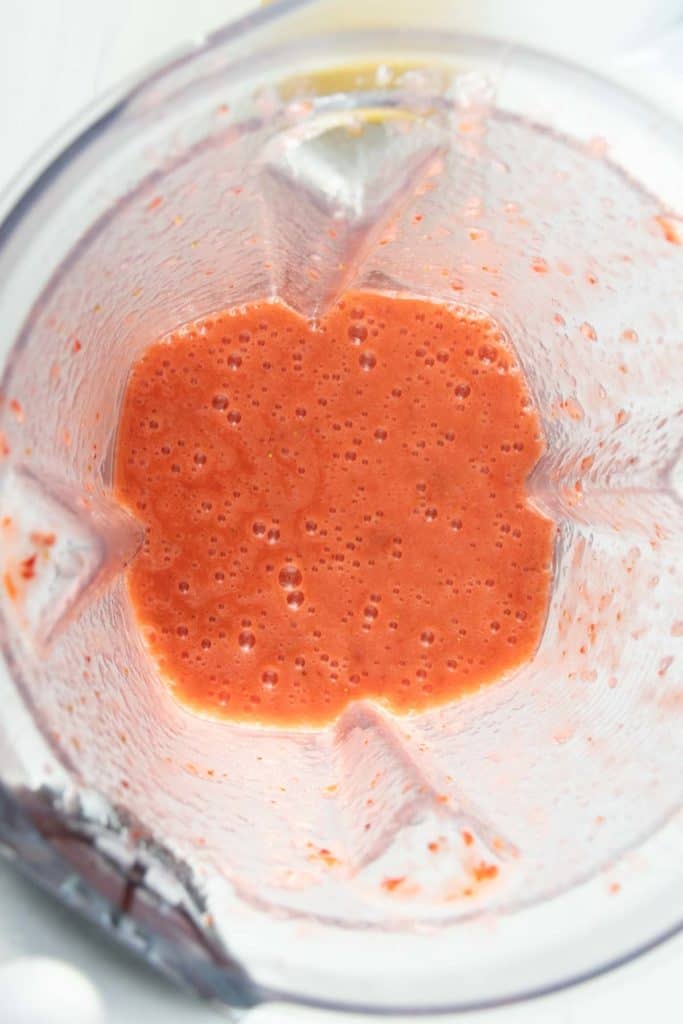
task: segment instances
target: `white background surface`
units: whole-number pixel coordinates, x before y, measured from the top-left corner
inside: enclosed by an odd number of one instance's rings
[[[254,5],[246,0],[9,0],[2,0],[0,40],[0,187],[4,187],[44,143],[92,99],[157,58],[199,37]],[[62,957],[86,972],[102,994],[109,1024],[209,1024],[221,1020],[213,1011],[176,992],[141,965],[111,947],[96,934],[0,865],[0,962],[18,954]],[[460,1019],[486,1024],[526,1024],[540,1020],[552,1024],[644,1024],[679,1024],[683,1019],[683,935],[600,980],[540,1002]],[[598,0],[603,36],[591,35],[593,3],[577,0],[571,5],[549,0],[541,6],[549,26],[548,10],[573,11],[575,28],[554,45],[641,90],[683,118],[683,28],[669,30],[665,42],[643,34],[637,52],[623,54],[624,38],[639,38],[637,26],[643,10],[659,10],[664,24],[683,6],[675,0],[643,3],[638,0]],[[539,5],[515,0],[517,35],[528,35],[538,46],[542,25]],[[493,3],[458,0],[466,11],[468,29],[479,14],[491,25]],[[630,16],[634,27],[626,33],[610,32],[610,20],[622,26]],[[317,1019],[292,1010],[272,1018],[282,1020]],[[536,8],[532,21],[524,22],[530,8]],[[0,1019],[12,1023],[2,1007]],[[621,52],[614,50],[617,37]]]

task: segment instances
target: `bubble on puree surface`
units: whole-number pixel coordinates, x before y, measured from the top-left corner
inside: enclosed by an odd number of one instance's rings
[[[318,726],[332,721],[353,699],[370,698],[401,714],[440,705],[513,669],[532,655],[542,633],[551,584],[553,525],[526,503],[525,481],[543,449],[541,428],[519,365],[496,323],[482,315],[421,300],[367,293],[347,294],[324,319],[312,324],[281,304],[266,302],[209,316],[152,345],[131,371],[118,432],[114,481],[118,498],[145,525],[145,544],[128,571],[128,592],[149,650],[175,697],[195,710],[228,719],[286,726]]]

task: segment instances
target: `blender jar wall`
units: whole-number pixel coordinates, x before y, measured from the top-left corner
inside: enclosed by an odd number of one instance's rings
[[[681,799],[674,743],[680,694],[672,674],[680,638],[680,499],[670,477],[680,449],[680,244],[670,207],[677,203],[678,141],[646,109],[575,71],[554,69],[554,103],[546,99],[548,64],[529,54],[510,56],[499,78],[501,49],[472,40],[382,34],[308,44],[292,52],[257,54],[244,64],[186,66],[139,92],[104,122],[26,213],[5,247],[7,323],[25,320],[11,339],[4,386],[3,546],[5,645],[19,692],[75,785],[91,787],[148,827],[194,874],[224,939],[287,986],[273,945],[250,946],[250,922],[263,923],[271,907],[301,915],[329,942],[320,954],[318,986],[353,1002],[342,978],[333,990],[335,925],[371,924],[412,936],[416,922],[440,923],[451,944],[436,957],[441,972],[472,926],[444,927],[486,912],[518,911],[590,876],[661,824]],[[236,727],[196,717],[178,706],[152,669],[130,613],[122,571],[140,539],[136,525],[111,499],[111,465],[117,413],[129,366],[147,343],[179,324],[219,308],[273,295],[314,316],[348,286],[370,287],[476,306],[498,317],[523,362],[545,425],[549,448],[530,481],[531,498],[560,524],[555,591],[538,657],[513,677],[454,706],[399,722],[370,707],[354,707],[329,731],[294,734]],[[370,66],[352,90],[320,87],[320,54],[341,73],[362,56]],[[439,977],[439,1003],[483,999],[460,979]],[[637,123],[640,143],[618,136],[607,152],[594,134]],[[425,853],[429,840],[444,835],[447,857],[436,867]],[[628,159],[625,170],[659,190],[656,197],[607,159],[613,151]],[[386,877],[413,879],[412,896],[382,887]],[[396,1003],[380,972],[370,1002]],[[469,895],[462,891],[482,863],[495,870]],[[374,775],[381,777],[372,814],[365,807]],[[20,566],[36,554],[36,577],[25,581]],[[533,120],[553,109],[550,127]]]

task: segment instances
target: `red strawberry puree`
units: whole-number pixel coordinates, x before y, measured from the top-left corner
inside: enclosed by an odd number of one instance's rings
[[[369,698],[400,714],[442,705],[513,670],[534,653],[543,628],[551,584],[552,524],[526,503],[525,481],[543,449],[542,431],[518,362],[495,323],[473,311],[369,292],[349,294],[315,324],[272,301],[216,313],[153,344],[131,371],[118,430],[115,483],[118,498],[145,526],[144,546],[127,573],[134,612],[151,654],[177,699],[196,711],[231,720],[289,727],[329,724],[353,700]]]

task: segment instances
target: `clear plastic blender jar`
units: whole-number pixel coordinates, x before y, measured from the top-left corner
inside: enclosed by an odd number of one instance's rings
[[[434,1012],[491,1005],[561,986],[636,954],[680,925],[681,519],[681,240],[681,128],[663,114],[588,73],[521,49],[450,32],[439,3],[399,29],[330,2],[304,14],[288,3],[259,13],[154,73],[94,114],[11,206],[0,230],[3,342],[0,528],[3,722],[0,737],[4,847],[36,878],[143,955],[199,991],[239,1007],[280,999],[373,1011]],[[147,656],[128,603],[124,571],[140,544],[139,526],[112,501],[112,455],[118,414],[129,367],[150,342],[180,324],[220,308],[272,296],[314,318],[348,288],[366,288],[476,306],[498,319],[518,353],[543,420],[548,448],[529,481],[530,498],[558,524],[553,595],[543,638],[533,661],[508,678],[446,708],[400,719],[369,703],[354,703],[329,730],[289,732],[232,725],[196,716],[176,703]]]

